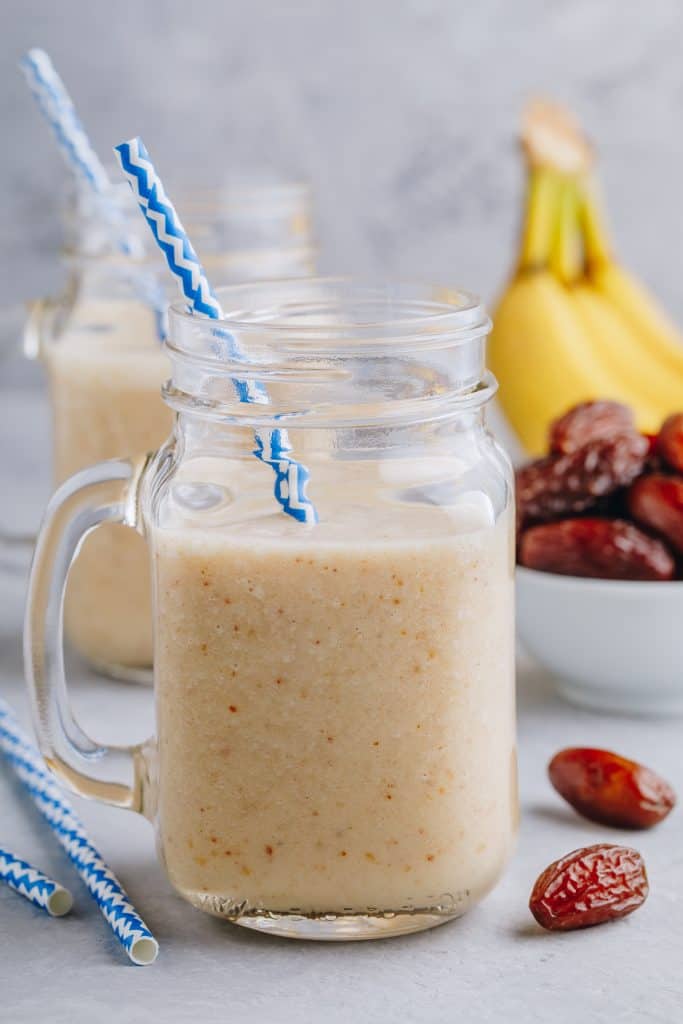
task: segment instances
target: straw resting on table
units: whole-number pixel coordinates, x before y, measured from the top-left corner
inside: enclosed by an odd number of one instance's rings
[[[0,848],[0,878],[14,890],[36,906],[46,911],[51,916],[59,917],[69,913],[73,903],[72,895],[68,890],[25,861],[6,850]]]
[[[120,165],[159,246],[164,253],[170,270],[180,279],[184,293],[193,310],[215,320],[222,320],[223,313],[198,257],[166,192],[141,139],[135,138],[115,147]],[[309,472],[305,466],[289,456],[292,450],[285,429],[271,429],[263,432],[255,431],[256,457],[271,466],[276,475],[274,494],[285,513],[302,523],[314,523],[318,520],[315,507],[306,494]],[[234,379],[233,384],[240,402],[266,404],[269,400],[265,387],[258,381]],[[227,330],[217,328],[215,334],[224,344],[227,357],[241,362],[246,358],[237,341]]]
[[[48,771],[41,757],[17,722],[8,704],[0,697],[0,751],[27,790],[36,806],[52,829],[57,839],[67,853],[111,928],[133,962],[140,965],[147,965],[155,961],[158,951],[158,944],[130,901],[126,893],[87,835],[80,820]]]

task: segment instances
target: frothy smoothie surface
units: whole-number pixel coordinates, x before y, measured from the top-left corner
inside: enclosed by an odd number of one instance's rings
[[[187,898],[212,911],[235,917],[245,910],[334,914],[430,909],[449,914],[462,912],[494,884],[508,856],[516,819],[513,668],[512,563],[509,520],[473,523],[472,512],[417,506],[391,518],[401,529],[325,527],[298,533],[280,515],[258,537],[245,530],[222,531],[178,525],[153,530],[152,541],[157,607],[155,663],[159,746],[158,838],[171,881]]]

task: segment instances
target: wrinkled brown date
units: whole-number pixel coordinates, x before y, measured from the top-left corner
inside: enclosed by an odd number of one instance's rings
[[[606,750],[591,748],[568,748],[557,753],[548,765],[548,774],[555,789],[578,813],[595,822],[621,828],[636,829],[647,829],[662,821],[671,811],[676,801],[674,791],[664,779],[643,765]]]
[[[591,508],[598,500],[631,483],[642,471],[649,447],[646,439],[637,433],[628,433],[606,439],[590,441],[579,449],[567,454],[554,454],[537,460],[519,469],[516,478],[517,509],[520,528],[532,522],[544,521],[581,513]]]
[[[531,893],[529,907],[537,922],[546,929],[564,931],[594,926],[630,914],[647,899],[649,888],[645,866],[640,854],[631,848],[607,844],[598,844],[573,851],[550,865],[538,878]]]
[[[683,413],[677,413],[669,416],[662,426],[657,440],[656,451],[669,466],[678,472],[683,473]]]
[[[580,519],[569,519],[528,528],[522,535],[519,542],[518,559],[521,565],[535,570],[572,576],[630,580],[670,580],[675,573],[675,561],[663,543],[644,533],[632,524],[621,520],[591,517]]]
[[[627,502],[630,515],[640,523],[663,536],[679,554],[683,554],[683,479],[653,473],[636,481],[628,493]]]
[[[551,453],[572,453],[591,441],[607,439],[616,435],[635,432],[635,420],[632,412],[627,406],[613,401],[599,400],[579,404],[568,411],[551,425],[549,439]]]

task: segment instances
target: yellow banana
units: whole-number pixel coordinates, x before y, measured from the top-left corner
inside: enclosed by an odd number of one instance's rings
[[[639,425],[647,432],[656,432],[667,414],[683,402],[680,384],[674,375],[647,352],[640,337],[620,310],[601,293],[582,279],[578,284],[570,287],[570,293],[586,330],[590,336],[595,356],[612,374],[617,385],[623,389],[623,393],[634,410]]]
[[[641,340],[644,355],[657,361],[673,375],[676,383],[678,398],[669,411],[683,406],[683,337],[651,294],[626,271],[612,261],[593,268],[589,278],[598,290],[628,321]]]
[[[588,181],[583,184],[580,212],[585,243],[589,279],[599,292],[628,323],[639,338],[645,355],[673,375],[672,385],[676,387],[673,409],[683,405],[683,336],[645,287],[615,261],[611,252],[594,182]]]
[[[488,346],[488,364],[500,383],[499,402],[509,422],[530,454],[538,455],[547,450],[547,436],[550,423],[577,402],[599,398],[609,398],[630,403],[632,397],[596,357],[592,341],[567,288],[546,269],[519,273],[504,293],[493,316],[493,327]],[[642,427],[651,429],[657,417],[643,406],[639,411]]]
[[[499,403],[526,450],[535,455],[546,451],[549,424],[576,403],[599,398],[617,400],[631,407],[641,430],[655,433],[668,413],[683,406],[683,346],[678,346],[676,332],[646,293],[612,260],[588,181],[591,153],[575,124],[556,108],[538,104],[528,115],[523,140],[529,166],[529,190],[517,272],[501,298],[494,314],[487,361],[500,382]]]

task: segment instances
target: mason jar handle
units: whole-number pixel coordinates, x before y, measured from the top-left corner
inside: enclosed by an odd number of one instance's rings
[[[64,663],[63,636],[63,606],[69,570],[86,536],[104,523],[121,523],[134,529],[138,527],[139,490],[151,457],[138,460],[113,460],[97,464],[77,473],[62,484],[49,502],[37,540],[29,581],[24,633],[24,661],[26,678],[32,701],[34,723],[41,751],[49,767],[77,794],[109,804],[143,812],[149,742],[132,746],[106,746],[90,738],[75,721],[69,700]]]

